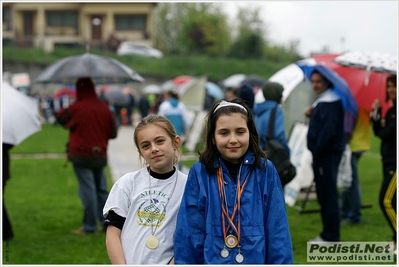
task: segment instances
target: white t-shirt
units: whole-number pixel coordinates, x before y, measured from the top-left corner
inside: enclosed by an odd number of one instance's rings
[[[162,264],[166,265],[172,258],[174,254],[173,249],[177,216],[185,186],[187,175],[179,171],[176,178],[177,171],[169,178],[164,180],[151,177],[147,169],[143,168],[137,171],[125,174],[113,185],[103,210],[104,217],[111,209],[120,216],[126,218],[121,234],[121,242],[126,264]],[[153,250],[148,248],[146,244],[147,239],[152,235],[152,227],[155,232],[155,236],[159,239],[159,244],[157,248]],[[176,186],[174,192],[167,205],[163,217],[161,215],[175,185],[176,180]],[[150,201],[149,179],[151,179],[151,196],[153,201]],[[155,214],[151,215],[151,211],[155,210]]]

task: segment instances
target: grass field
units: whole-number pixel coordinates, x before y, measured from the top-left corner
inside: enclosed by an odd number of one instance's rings
[[[45,124],[42,131],[32,136],[11,150],[11,178],[5,189],[5,201],[15,234],[15,238],[9,242],[3,242],[2,255],[3,264],[110,264],[105,247],[105,235],[75,236],[69,233],[72,229],[76,229],[80,227],[82,212],[80,200],[77,194],[78,185],[70,163],[65,167],[65,158],[63,154],[68,134],[62,127]],[[378,205],[378,194],[382,176],[381,164],[379,154],[379,140],[373,137],[371,151],[364,154],[360,160],[359,167],[363,204],[371,204],[373,208],[363,209],[363,223],[359,225],[346,225],[341,228],[341,235],[342,241],[391,241],[392,234]],[[319,213],[299,214],[295,209],[287,207],[289,221],[294,249],[294,264],[308,264],[306,258],[306,242],[318,235],[321,229],[321,221]],[[61,153],[60,158],[39,158],[35,159],[26,157],[16,158],[16,154],[36,154],[39,153]],[[319,208],[316,201],[310,201],[305,209]],[[107,167],[108,186],[111,187],[110,171]]]

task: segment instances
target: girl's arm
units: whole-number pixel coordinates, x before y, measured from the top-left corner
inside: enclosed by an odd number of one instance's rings
[[[106,233],[106,245],[109,258],[112,264],[126,264],[125,259],[123,252],[120,238],[121,234],[121,230],[116,227],[112,225],[108,225]]]
[[[266,169],[267,183],[266,189],[264,193],[264,198],[266,209],[264,216],[264,220],[266,241],[266,255],[265,264],[293,264],[293,256],[291,236],[286,213],[286,208],[283,190],[276,170],[268,165]]]

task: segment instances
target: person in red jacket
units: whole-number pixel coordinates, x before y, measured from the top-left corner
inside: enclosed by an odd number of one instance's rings
[[[84,209],[83,222],[83,226],[79,229],[71,232],[80,235],[98,232],[98,224],[99,220],[103,231],[104,227],[104,219],[102,215],[102,210],[108,196],[108,193],[104,168],[107,164],[107,152],[108,140],[117,137],[117,129],[114,116],[107,104],[100,100],[96,94],[94,85],[91,78],[83,77],[78,79],[76,83],[77,97],[76,101],[67,108],[61,109],[57,114],[56,118],[58,123],[70,131],[67,147],[67,155],[68,159],[73,165],[74,171],[79,183],[79,195]]]

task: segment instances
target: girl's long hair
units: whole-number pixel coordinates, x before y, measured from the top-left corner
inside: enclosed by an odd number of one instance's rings
[[[261,164],[261,158],[267,159],[267,157],[264,151],[260,148],[259,141],[259,137],[256,128],[253,115],[251,111],[242,99],[237,98],[230,100],[223,100],[225,101],[241,105],[245,108],[247,112],[239,107],[233,106],[222,107],[215,112],[214,111],[218,106],[222,100],[216,101],[211,109],[208,113],[206,117],[205,132],[205,146],[203,151],[199,152],[199,161],[204,164],[208,173],[216,173],[216,169],[214,167],[214,163],[215,159],[218,159],[220,155],[216,147],[213,143],[214,136],[216,127],[216,123],[220,116],[225,115],[229,115],[233,113],[238,113],[246,119],[248,129],[250,134],[249,139],[249,145],[248,150],[252,151],[255,155],[255,166],[261,168],[265,168]]]

